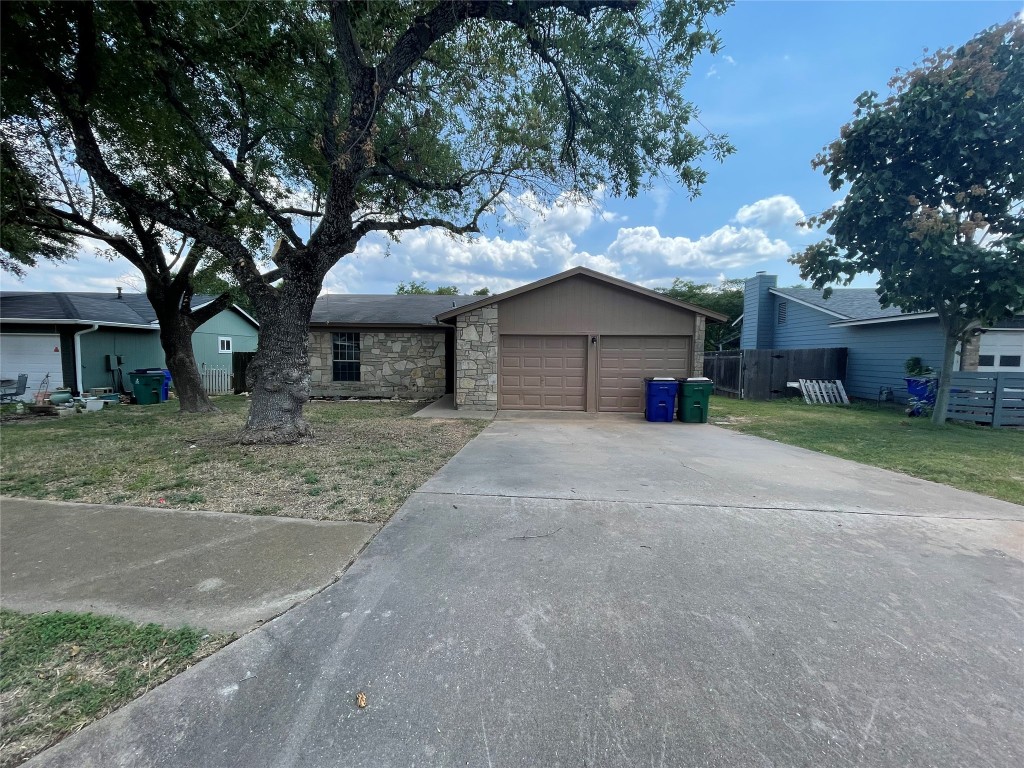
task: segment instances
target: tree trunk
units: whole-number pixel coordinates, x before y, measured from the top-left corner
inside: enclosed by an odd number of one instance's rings
[[[943,425],[946,421],[950,391],[951,377],[957,341],[957,337],[952,330],[943,322],[944,338],[944,349],[938,384],[934,409],[932,415],[932,424]]]
[[[303,418],[303,408],[310,396],[310,372],[308,328],[313,306],[320,289],[321,278],[309,274],[298,276],[282,285],[273,299],[257,303],[255,309],[261,326],[256,354],[248,367],[246,385],[252,395],[247,421],[239,440],[247,444],[280,444],[293,443],[313,435],[311,427]]]
[[[208,397],[196,362],[192,345],[192,337],[193,329],[189,320],[175,311],[160,319],[160,336],[167,366],[173,380],[180,411],[184,413],[210,413],[218,411]]]

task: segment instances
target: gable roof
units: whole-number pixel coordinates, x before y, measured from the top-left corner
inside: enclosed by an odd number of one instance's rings
[[[874,289],[834,289],[829,299],[823,298],[821,291],[809,288],[770,288],[770,293],[793,300],[804,305],[833,315],[842,320],[861,320],[893,317],[907,314],[898,307],[881,308],[878,295]]]
[[[83,292],[48,292],[2,291],[0,295],[0,320],[7,322],[38,322],[61,324],[97,324],[107,326],[152,329],[159,329],[156,314],[146,295],[142,293],[122,293],[120,297],[115,293]],[[192,301],[193,308],[199,308],[215,300],[217,296],[195,295]],[[258,327],[258,323],[247,313],[233,304],[230,308],[234,310]]]
[[[474,303],[478,300],[478,296],[422,294],[379,294],[375,295],[357,294],[324,294],[316,300],[311,317],[310,325],[381,326],[410,327],[438,326],[437,315],[445,310]]]
[[[493,296],[484,297],[466,305],[446,310],[437,315],[438,321],[445,321],[477,308],[500,302],[507,299],[575,276],[582,276],[601,281],[609,284],[676,307],[689,310],[718,322],[725,322],[727,317],[717,312],[685,302],[679,301],[653,290],[583,267],[575,267],[566,271]]]

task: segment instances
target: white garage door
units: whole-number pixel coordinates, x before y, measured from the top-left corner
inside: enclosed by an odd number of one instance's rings
[[[584,410],[586,379],[586,336],[539,336],[501,335],[500,340],[500,372],[499,407],[503,409],[524,410]]]
[[[600,344],[599,383],[599,410],[617,412],[639,412],[644,410],[644,378],[661,376],[684,377],[690,376],[692,337],[687,336],[602,336]]]
[[[981,336],[980,342],[978,371],[989,372],[1009,371],[1014,372],[1024,372],[1024,331],[1013,330],[1005,331],[991,329]]]
[[[22,399],[31,402],[34,393],[48,372],[49,378],[46,389],[50,391],[63,385],[60,339],[58,335],[8,334],[0,334],[0,375],[4,379],[16,380],[19,374],[24,373],[29,374],[26,392]]]

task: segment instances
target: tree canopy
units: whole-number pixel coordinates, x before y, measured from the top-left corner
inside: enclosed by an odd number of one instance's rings
[[[744,291],[744,279],[725,279],[719,284],[704,284],[676,278],[671,287],[654,289],[677,300],[694,304],[726,315],[729,320],[725,323],[709,323],[705,330],[705,351],[716,350],[729,339],[738,335],[731,323],[743,313]]]
[[[102,215],[71,220],[75,234],[91,233],[129,259],[128,250],[152,257],[155,274],[180,240],[185,267],[212,251],[225,260],[262,326],[246,430],[249,440],[294,440],[311,434],[300,413],[310,391],[306,325],[327,271],[372,232],[392,236],[427,225],[459,235],[476,233],[507,197],[528,190],[543,204],[569,189],[587,197],[601,186],[616,194],[635,195],[656,176],[669,175],[695,196],[707,177],[704,161],[731,153],[729,141],[700,127],[683,90],[695,55],[720,45],[707,21],[728,6],[727,0],[537,0],[530,2],[209,2],[94,2],[73,3],[6,2],[0,10],[5,31],[3,141],[33,179],[58,188],[68,181],[66,199],[24,209],[21,220],[39,233],[54,216],[62,222],[100,205]],[[95,233],[109,219],[121,225],[116,233]],[[78,176],[44,171],[46,165],[73,169]]]
[[[965,339],[979,326],[990,325],[1024,307],[1024,25],[1013,21],[983,31],[963,46],[937,51],[909,71],[898,71],[890,82],[891,94],[883,99],[871,91],[859,96],[853,120],[842,128],[838,137],[812,163],[823,170],[834,190],[849,187],[843,200],[808,223],[825,228],[829,237],[790,259],[800,267],[801,277],[820,289],[838,281],[849,283],[857,274],[876,273],[881,304],[913,312],[936,312],[948,337],[934,419],[945,420],[945,401],[956,341]]]

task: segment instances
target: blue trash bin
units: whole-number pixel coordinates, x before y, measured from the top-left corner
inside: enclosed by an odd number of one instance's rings
[[[675,414],[675,401],[679,383],[673,378],[649,377],[644,379],[645,385],[645,419],[650,422],[672,422]]]
[[[172,379],[170,371],[166,369],[162,369],[163,376],[164,376],[162,388],[162,401],[167,401],[169,398],[169,390]]]

